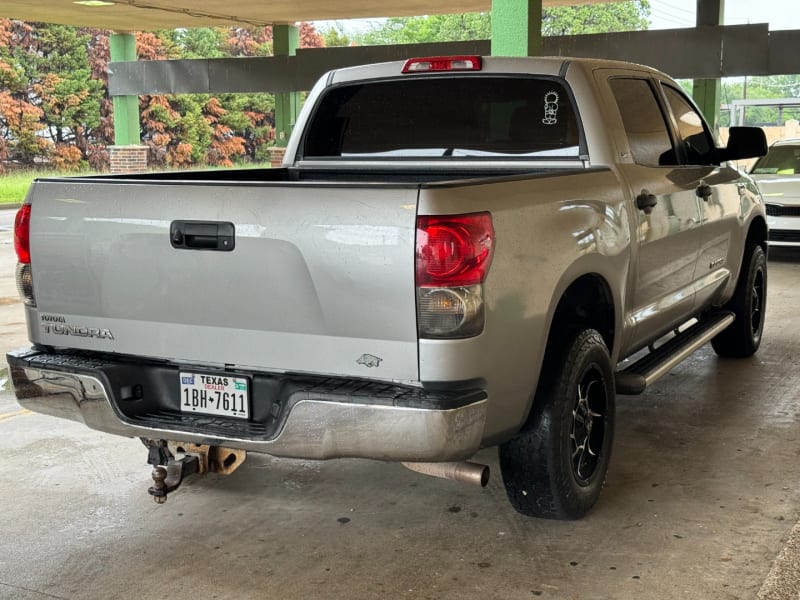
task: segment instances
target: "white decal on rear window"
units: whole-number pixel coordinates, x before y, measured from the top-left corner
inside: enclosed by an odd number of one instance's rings
[[[544,97],[544,116],[541,122],[546,125],[554,125],[558,123],[557,114],[558,110],[559,94],[554,91],[547,92]]]

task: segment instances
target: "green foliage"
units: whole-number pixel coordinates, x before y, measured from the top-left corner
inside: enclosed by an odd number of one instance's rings
[[[489,12],[389,18],[376,28],[358,35],[356,39],[360,45],[400,44],[449,41],[482,40],[491,38],[491,17]],[[649,26],[650,7],[649,0],[627,0],[623,2],[544,8],[542,22],[542,34],[548,36],[571,35],[623,31],[644,30]],[[332,41],[337,39],[335,30]]]
[[[350,46],[353,40],[349,37],[342,27],[338,23],[333,26],[320,32],[324,39],[326,47],[346,47]]]
[[[174,47],[178,48],[182,59],[222,58],[226,56],[225,51],[226,31],[222,28],[202,28],[182,29],[165,32],[160,36],[170,41]]]
[[[646,30],[649,25],[650,5],[649,0],[629,0],[624,2],[571,6],[560,6],[543,9],[542,33],[546,36],[559,36],[627,31]]]
[[[800,76],[794,75],[777,75],[773,76],[739,78],[723,80],[722,87],[722,103],[727,104],[734,100],[745,99],[772,99],[783,98],[800,100]],[[786,107],[781,111],[778,107],[748,106],[745,111],[745,125],[783,125],[787,119],[800,120],[800,107]],[[722,111],[720,117],[720,125],[727,127],[730,123],[731,116],[729,111]]]
[[[99,170],[108,166],[107,145],[113,143],[113,106],[107,91],[107,68],[109,59],[109,32],[58,25],[32,24],[0,18],[0,174],[9,165],[34,165],[48,163],[70,170],[91,166]],[[153,166],[186,167],[194,165],[228,165],[267,158],[267,146],[274,143],[274,97],[270,94],[188,94],[175,96],[149,95],[140,97],[141,140],[150,147],[150,161]],[[272,27],[234,27],[228,28],[204,28],[136,33],[138,60],[213,58],[244,56],[268,56],[272,54]],[[322,47],[327,42],[311,23],[299,23],[301,47]]]
[[[52,170],[41,170],[26,169],[22,170],[16,170],[0,176],[0,204],[17,204],[22,202],[32,182],[36,178],[49,177],[56,177],[62,175],[62,171]],[[89,171],[81,173],[87,175],[95,174],[96,173]]]
[[[180,114],[180,118],[174,129],[173,137],[179,142],[192,145],[191,154],[191,163],[204,162],[205,150],[210,146],[213,132],[210,124],[205,118],[203,112],[204,101],[208,101],[208,95],[177,95],[171,98]]]
[[[23,22],[2,20],[0,28],[5,34],[0,41],[0,101],[0,135],[5,149],[0,159],[12,159],[23,164],[32,164],[38,160],[54,159],[68,168],[77,168],[86,161],[94,129],[101,124],[101,104],[104,94],[103,82],[93,79],[89,62],[88,47],[92,37],[75,28],[59,25],[38,24],[35,28]]]
[[[412,17],[397,17],[388,19],[377,28],[359,35],[356,38],[359,44],[366,45],[401,44],[443,41],[459,41],[466,40],[487,39],[491,36],[490,17],[489,13],[465,13]]]

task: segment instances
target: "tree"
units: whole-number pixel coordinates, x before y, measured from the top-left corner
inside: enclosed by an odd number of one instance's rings
[[[29,166],[52,164],[62,169],[74,169],[85,166],[102,169],[108,166],[108,145],[113,143],[113,104],[108,94],[109,32],[103,30],[27,23],[0,18],[0,170],[10,161]],[[274,142],[274,97],[270,94],[200,94],[154,95],[139,96],[141,141],[150,148],[150,164],[174,168],[202,164],[228,166],[244,160],[265,160],[268,146]],[[181,58],[211,58],[273,55],[272,27],[241,27],[237,28],[204,28],[136,33],[137,56],[139,60],[157,60]],[[298,24],[300,47],[323,47],[326,41],[311,22]]]
[[[364,45],[397,44],[490,39],[491,35],[491,13],[465,13],[457,14],[391,18],[384,21],[379,27],[356,36],[357,41]],[[570,35],[648,29],[650,9],[649,0],[628,0],[621,2],[574,6],[562,6],[543,9],[542,34],[547,36]]]
[[[169,40],[170,45],[180,49],[180,57],[186,59],[221,58],[227,56],[225,52],[225,43],[227,36],[227,31],[223,28],[204,27],[204,28],[179,29],[164,32],[161,37],[163,46],[164,41]]]
[[[104,93],[102,82],[92,79],[87,50],[91,38],[77,29],[59,25],[33,24],[5,20],[0,27],[0,55],[3,83],[0,134],[4,139],[4,155],[23,165],[33,165],[37,162],[53,159],[64,168],[75,169],[85,163],[94,127],[100,126],[100,103]]]
[[[57,25],[50,25],[37,30],[39,49],[35,55],[31,55],[30,72],[39,74],[38,82],[34,77],[30,88],[38,95],[47,125],[46,134],[53,143],[62,168],[77,169],[87,156],[91,131],[100,125],[100,103],[104,93],[103,82],[93,79],[88,58],[88,45],[91,38],[75,28]],[[77,151],[69,150],[73,146]]]
[[[739,78],[723,80],[722,87],[722,93],[723,103],[728,103],[733,100],[744,99],[755,99],[800,98],[800,76],[792,75],[776,75],[774,76]],[[782,125],[788,118],[800,119],[800,107],[788,107],[780,111],[778,107],[750,106],[745,109],[745,125]],[[720,125],[729,126],[731,115],[727,110],[720,115]]]
[[[37,136],[37,132],[43,125],[43,111],[30,101],[27,91],[27,83],[24,68],[15,54],[16,46],[30,35],[32,28],[23,24],[0,18],[0,161],[14,160],[25,163],[32,163],[35,158],[49,149],[46,141]],[[0,172],[4,171],[5,167],[0,167]]]
[[[107,69],[110,58],[109,32],[99,29],[83,29],[84,34],[90,37],[88,53],[88,61],[92,79],[101,83],[104,93],[100,101],[100,117],[99,122],[88,137],[89,143],[85,151],[87,160],[90,168],[100,171],[107,169],[110,162],[107,146],[114,144],[113,103],[107,92],[108,84],[108,73]]]
[[[272,44],[273,36],[271,27],[236,27],[228,29],[226,43],[228,56],[238,57],[268,56],[272,55]]]
[[[150,165],[174,168],[200,164],[218,166],[230,166],[244,160],[263,160],[267,158],[267,146],[274,141],[274,97],[270,94],[188,94],[175,96],[145,96],[140,99],[142,122],[142,141],[150,147]],[[214,57],[272,56],[272,29],[268,27],[240,27],[225,29],[202,28],[195,30],[141,35],[137,36],[137,48],[140,59],[162,59],[169,53],[182,57],[203,55]],[[300,45],[305,47],[325,43],[311,23],[300,23]]]
[[[466,13],[409,17],[396,17],[385,20],[378,28],[357,35],[356,39],[360,45],[405,44],[444,41],[455,41],[485,39],[491,38],[490,17],[489,13]]]
[[[231,120],[226,119],[229,115],[229,111],[224,108],[218,98],[210,97],[203,108],[203,115],[211,129],[211,142],[206,153],[205,162],[210,164],[229,167],[233,165],[232,158],[245,155],[245,139],[236,133]],[[239,123],[240,127],[246,124]]]
[[[257,94],[224,94],[219,97],[221,104],[227,108],[229,112],[225,117],[225,122],[237,132],[244,140],[244,153],[241,157],[253,161],[263,161],[269,159],[267,147],[275,141],[274,98],[272,94],[259,93]]]
[[[631,0],[624,2],[574,6],[558,6],[544,9],[542,31],[544,36],[559,36],[641,30],[646,30],[649,25],[650,5],[649,0]]]
[[[316,29],[313,23],[304,21],[298,24],[299,42],[300,48],[321,48],[326,46],[326,42],[323,36]]]
[[[325,41],[325,47],[347,47],[351,45],[353,41],[344,30],[340,24],[337,23],[327,29],[322,31],[321,33]]]

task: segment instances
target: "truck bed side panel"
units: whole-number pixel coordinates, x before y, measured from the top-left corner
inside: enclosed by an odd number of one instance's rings
[[[423,189],[420,198],[420,214],[467,212],[490,209],[496,234],[494,258],[484,286],[487,310],[485,330],[480,336],[464,340],[420,340],[420,379],[430,382],[476,379],[486,381],[490,399],[484,436],[486,445],[506,438],[523,424],[531,404],[546,346],[550,323],[559,299],[568,286],[581,276],[592,275],[606,281],[615,298],[617,328],[621,338],[624,291],[629,269],[630,241],[626,203],[617,177],[610,169],[591,169],[583,173],[557,174],[488,185]]]

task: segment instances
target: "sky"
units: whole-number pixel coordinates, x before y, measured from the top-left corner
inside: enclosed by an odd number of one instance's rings
[[[733,25],[753,23],[770,23],[770,30],[787,29],[800,29],[800,8],[798,0],[760,0],[756,3],[752,0],[724,0],[724,16],[726,25]],[[661,29],[693,27],[695,23],[696,0],[651,0],[651,29]]]
[[[796,0],[760,0],[756,3],[752,0],[724,0],[725,4],[724,12],[726,25],[757,23],[769,23],[772,30],[785,29],[800,29],[800,2]],[[651,29],[664,29],[693,27],[695,23],[696,0],[651,0]],[[318,29],[325,29],[337,22],[348,32],[360,32],[380,23],[382,19],[359,19],[346,21],[316,21]]]

